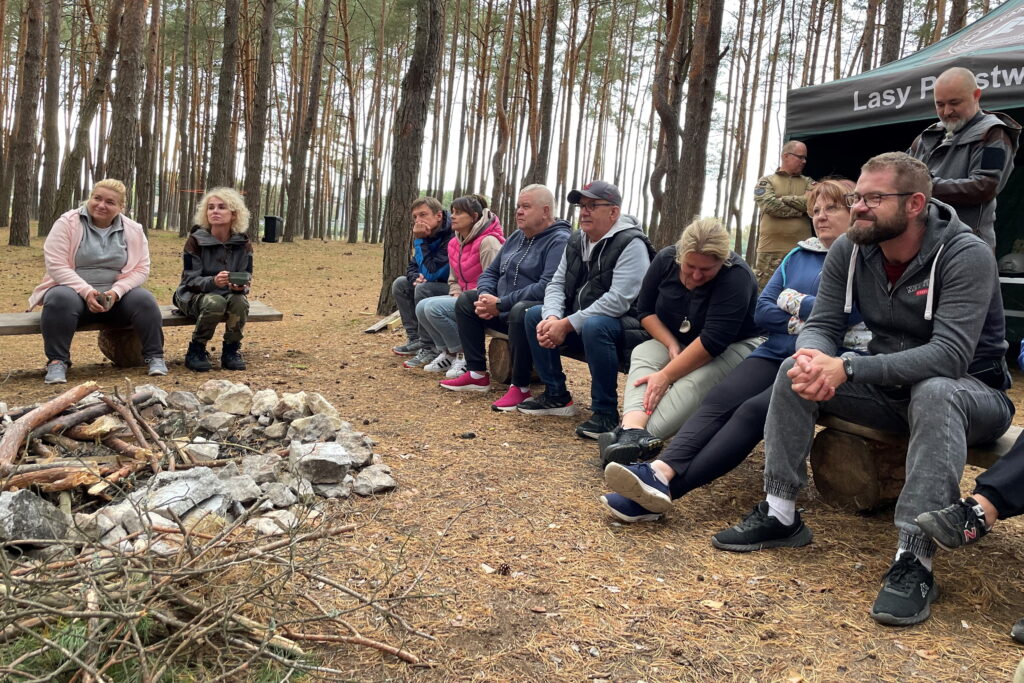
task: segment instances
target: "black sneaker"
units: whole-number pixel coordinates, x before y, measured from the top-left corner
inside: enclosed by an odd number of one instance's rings
[[[198,342],[190,341],[185,358],[185,367],[196,372],[208,372],[212,367],[205,344]]]
[[[520,412],[533,415],[573,416],[577,413],[577,409],[572,400],[571,396],[568,392],[562,396],[553,396],[545,391],[538,396],[519,403],[515,408]]]
[[[882,587],[871,610],[870,616],[880,623],[899,626],[916,624],[925,621],[930,615],[930,605],[938,595],[938,589],[935,585],[933,573],[923,566],[912,552],[904,551],[890,568],[884,577]]]
[[[1011,636],[1015,641],[1019,643],[1024,644],[1024,617],[1016,622],[1011,631]]]
[[[601,460],[601,466],[603,467],[607,465],[604,455],[607,448],[617,442],[622,431],[621,426],[616,426],[612,431],[601,434],[597,438],[598,447]]]
[[[577,426],[576,430],[576,434],[583,438],[597,439],[600,435],[614,430],[619,422],[619,416],[615,413],[594,413],[590,419]]]
[[[601,452],[602,464],[606,465],[613,462],[625,465],[654,459],[664,446],[663,440],[653,435],[645,429],[622,429],[618,435],[617,441],[605,447]]]
[[[716,548],[736,552],[747,552],[777,547],[801,547],[811,542],[813,535],[811,531],[802,521],[798,512],[793,524],[788,526],[782,524],[776,517],[768,515],[769,507],[767,501],[763,501],[754,507],[751,513],[739,524],[715,534],[712,538],[712,545]]]
[[[983,508],[972,498],[966,498],[940,510],[922,513],[915,518],[915,523],[940,546],[948,551],[976,542],[989,531],[985,524],[985,516]]]

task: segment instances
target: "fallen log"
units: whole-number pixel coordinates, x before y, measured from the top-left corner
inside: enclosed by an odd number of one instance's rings
[[[90,381],[72,388],[55,398],[22,416],[7,428],[0,442],[0,474],[4,473],[13,462],[28,435],[34,428],[52,418],[67,408],[99,388],[96,382]]]
[[[112,408],[106,404],[101,402],[83,409],[59,416],[33,429],[30,436],[36,438],[46,433],[59,433],[69,428],[84,422],[88,422],[112,412]],[[152,392],[138,392],[132,396],[132,404],[138,404],[144,402],[152,398]]]

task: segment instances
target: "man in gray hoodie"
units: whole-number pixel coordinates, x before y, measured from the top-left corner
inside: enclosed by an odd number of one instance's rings
[[[809,544],[813,534],[802,522],[795,503],[799,489],[807,485],[806,460],[820,411],[884,430],[909,432],[905,484],[896,505],[895,522],[899,530],[898,550],[871,611],[871,617],[883,624],[907,625],[927,620],[936,591],[931,567],[935,544],[914,521],[917,514],[942,507],[957,498],[968,445],[992,440],[1006,431],[1015,409],[1003,391],[1010,385],[1005,360],[1004,318],[994,256],[990,248],[965,225],[950,206],[930,198],[931,183],[926,165],[898,151],[871,158],[863,167],[855,192],[846,197],[851,207],[851,227],[828,251],[813,312],[797,340],[797,353],[782,364],[774,386],[765,429],[765,489],[767,496],[743,522],[714,536],[711,543],[719,549],[743,552],[783,546],[795,547]],[[868,355],[836,354],[854,304],[872,333]]]
[[[583,437],[596,439],[599,434],[613,430],[618,425],[617,396],[617,378],[620,362],[629,356],[627,332],[641,329],[636,313],[635,303],[645,274],[655,252],[636,218],[621,212],[622,197],[617,187],[604,181],[594,181],[580,190],[572,190],[566,199],[580,208],[580,230],[570,237],[553,278],[545,290],[543,306],[536,306],[526,311],[525,326],[535,367],[545,386],[545,393],[517,405],[519,412],[538,415],[572,415],[576,413],[561,364],[560,351],[584,352],[592,377],[591,404],[594,415],[576,429],[576,433]]]
[[[934,101],[939,121],[926,129],[912,143],[909,154],[928,165],[933,181],[932,197],[952,205],[961,220],[969,226],[992,247],[996,246],[995,226],[996,196],[1005,186],[1010,176],[1022,126],[1004,113],[983,111],[980,106],[981,91],[973,73],[966,68],[954,67],[943,72],[935,82]]]

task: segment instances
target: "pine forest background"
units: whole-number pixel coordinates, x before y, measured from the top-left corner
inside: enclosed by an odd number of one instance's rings
[[[753,248],[750,184],[777,163],[786,90],[849,76],[912,53],[997,7],[1000,0],[664,0],[307,0],[0,0],[0,227],[10,226],[10,245],[29,245],[31,220],[43,236],[55,218],[81,200],[95,179],[119,177],[130,189],[128,213],[151,229],[186,232],[203,189],[228,184],[242,189],[252,214],[250,236],[257,237],[264,213],[284,216],[284,241],[315,238],[384,242],[384,283],[404,270],[408,244],[407,210],[412,197],[424,193],[446,200],[472,191],[487,195],[507,230],[512,228],[516,189],[529,182],[546,182],[560,199],[557,214],[567,216],[566,191],[598,177],[622,187],[627,212],[638,215],[658,247],[674,241],[690,216],[712,212],[726,220],[741,254]]]

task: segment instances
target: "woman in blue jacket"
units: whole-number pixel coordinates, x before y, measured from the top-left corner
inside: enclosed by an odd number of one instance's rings
[[[768,340],[746,358],[708,394],[698,411],[687,420],[661,456],[652,463],[628,464],[647,455],[639,447],[606,452],[606,457],[615,458],[605,468],[605,482],[614,491],[601,497],[602,503],[615,517],[624,522],[652,521],[671,508],[673,500],[724,475],[742,462],[762,438],[772,387],[781,362],[795,352],[796,337],[812,310],[827,249],[849,227],[849,211],[842,196],[854,190],[851,180],[823,180],[810,191],[808,205],[817,236],[803,241],[788,254],[758,298],[755,316],[756,323],[769,333]],[[869,334],[861,323],[850,328],[843,345],[854,350],[865,350]]]

